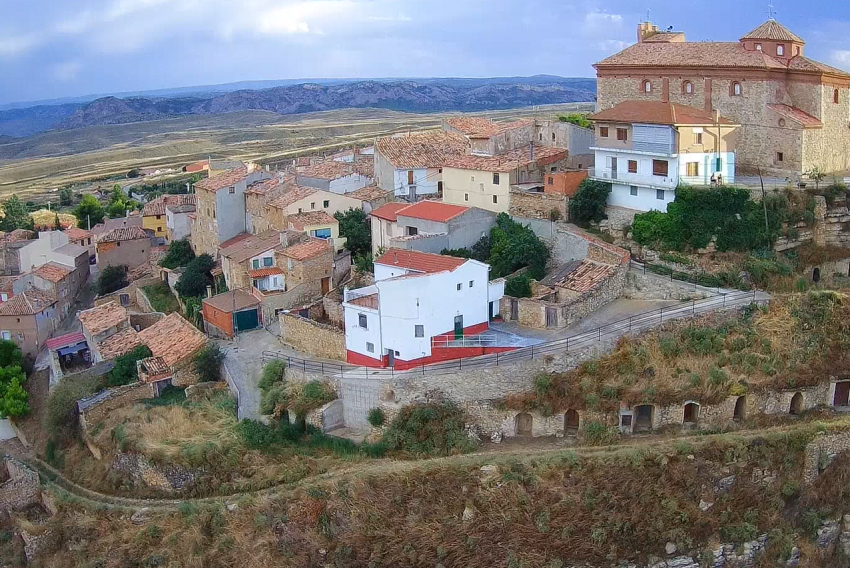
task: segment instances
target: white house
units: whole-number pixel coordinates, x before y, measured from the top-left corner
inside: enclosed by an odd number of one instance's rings
[[[323,162],[304,167],[299,167],[296,176],[296,183],[301,186],[313,188],[337,194],[346,194],[371,184],[372,178],[364,174],[364,168],[354,168],[354,164],[332,160]]]
[[[392,249],[375,260],[375,283],[370,286],[344,292],[344,313],[347,359],[350,363],[373,367],[390,367],[406,369],[425,364],[509,349],[475,343],[474,338],[488,329],[490,319],[498,313],[499,302],[504,293],[503,281],[489,283],[489,265],[477,261],[415,251]]]
[[[736,133],[738,126],[717,113],[678,104],[656,101],[626,101],[608,109],[602,110],[589,118],[595,122],[595,167],[589,171],[590,178],[612,183],[612,189],[607,205],[643,211],[655,210],[666,211],[667,205],[675,199],[675,191],[679,184],[695,185],[730,184],[734,182]]]
[[[384,190],[393,190],[396,196],[404,197],[411,201],[416,201],[417,196],[438,194],[442,189],[442,170],[446,157],[464,155],[469,147],[469,141],[461,134],[441,131],[392,136],[378,139],[375,146],[374,169],[375,182]]]

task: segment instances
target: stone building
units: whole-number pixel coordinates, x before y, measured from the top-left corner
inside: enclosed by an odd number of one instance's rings
[[[150,233],[150,236],[161,239],[167,239],[168,235],[167,210],[168,207],[174,207],[186,214],[193,211],[196,203],[196,194],[190,194],[185,195],[181,194],[177,195],[166,194],[146,203],[142,212],[142,228]],[[181,206],[191,207],[191,209],[183,209]],[[189,234],[184,230],[183,237]]]
[[[151,246],[150,239],[145,231],[138,227],[127,227],[125,228],[118,228],[98,236],[96,248],[98,268],[101,270],[110,266],[126,266],[131,270],[147,263],[150,258]]]
[[[34,289],[30,289],[13,296],[6,301],[0,304],[0,338],[13,341],[21,350],[25,356],[35,358],[55,331],[59,319],[56,311],[57,299],[49,293]]]
[[[850,74],[805,57],[805,41],[772,19],[733,42],[687,42],[683,33],[659,33],[657,27],[648,22],[639,24],[637,43],[597,63],[597,110],[604,110],[624,101],[637,100],[671,102],[712,111],[717,110],[734,122],[741,124],[737,149],[738,172],[748,173],[760,167],[763,173],[782,176],[799,175],[814,167],[830,172],[843,172],[850,166]]]

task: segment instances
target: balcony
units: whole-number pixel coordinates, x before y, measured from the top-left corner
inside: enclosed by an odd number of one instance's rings
[[[662,176],[630,173],[619,170],[613,170],[609,168],[590,168],[588,172],[589,177],[597,180],[628,185],[634,185],[662,189],[675,189],[678,183],[675,173]],[[675,167],[675,164],[670,164],[671,169]]]
[[[635,140],[633,143],[633,151],[654,154],[659,154],[667,156],[674,155],[677,151],[674,145],[670,143],[665,143],[647,142]]]

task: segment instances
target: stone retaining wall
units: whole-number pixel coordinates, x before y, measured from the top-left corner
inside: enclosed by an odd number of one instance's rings
[[[808,484],[812,483],[820,474],[821,470],[831,463],[839,453],[850,450],[850,431],[831,434],[820,434],[811,442],[807,445],[805,450],[804,471],[804,482]]]
[[[302,352],[308,353],[317,357],[342,361],[346,360],[345,336],[343,331],[335,327],[306,319],[292,313],[280,315],[281,341]]]
[[[623,296],[630,299],[651,300],[698,300],[717,295],[716,291],[694,284],[672,279],[651,273],[643,273],[629,270],[625,276],[625,286],[623,292]]]
[[[144,383],[134,383],[106,390],[103,396],[103,399],[93,404],[84,410],[80,412],[80,423],[84,436],[89,425],[94,425],[102,421],[108,413],[115,409],[135,402],[139,400],[150,398],[154,396],[152,385]],[[99,392],[96,396],[102,395]]]
[[[568,208],[569,198],[564,195],[548,193],[536,193],[512,189],[510,193],[509,215],[518,217],[544,220],[548,221],[552,220],[553,211],[557,211],[557,220],[565,220],[569,217]]]

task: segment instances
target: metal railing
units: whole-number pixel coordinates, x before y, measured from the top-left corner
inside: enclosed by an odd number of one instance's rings
[[[598,167],[588,168],[588,173],[589,177],[608,181],[616,181],[627,185],[629,184],[667,189],[675,189],[678,183],[675,175],[660,176],[632,173],[619,169],[615,170],[610,168]]]
[[[452,360],[444,362],[423,365],[403,370],[388,368],[370,368],[345,363],[297,358],[274,351],[264,351],[262,357],[264,362],[274,359],[286,361],[288,367],[297,370],[335,376],[341,379],[354,379],[383,381],[397,377],[451,374],[459,371],[481,369],[567,353],[588,347],[599,342],[659,326],[666,322],[688,318],[718,310],[744,307],[752,304],[761,305],[769,303],[769,297],[760,297],[757,291],[725,293],[703,300],[695,300],[634,315],[579,334],[506,352]]]
[[[486,333],[470,336],[463,336],[457,337],[451,333],[432,337],[431,342],[432,348],[488,347],[515,347],[516,344],[512,345],[503,341],[505,337],[496,334]]]

